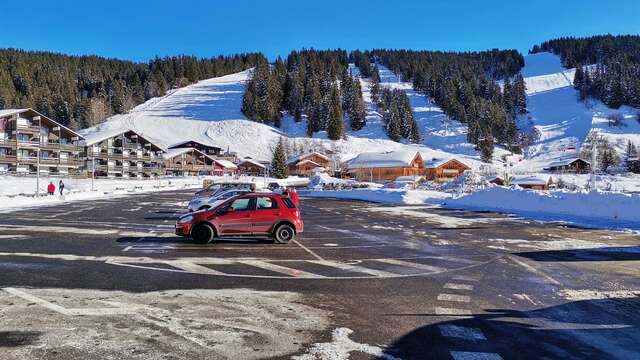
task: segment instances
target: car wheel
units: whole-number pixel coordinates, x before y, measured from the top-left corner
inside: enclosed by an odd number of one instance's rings
[[[198,211],[207,210],[211,208],[210,206],[206,205],[202,206],[198,209]]]
[[[197,242],[202,244],[206,244],[212,242],[215,236],[215,232],[213,228],[206,224],[200,224],[196,225],[192,231],[192,238]]]
[[[292,240],[294,239],[295,233],[294,229],[289,225],[279,225],[275,230],[274,234],[274,238],[277,243],[284,244],[288,243]]]

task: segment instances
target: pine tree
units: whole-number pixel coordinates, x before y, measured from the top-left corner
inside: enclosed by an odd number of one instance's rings
[[[349,110],[350,125],[352,130],[357,131],[362,129],[366,124],[366,112],[365,103],[362,94],[360,82],[356,77],[352,83],[352,98]]]
[[[271,175],[277,178],[283,179],[288,177],[288,170],[286,152],[283,138],[281,138],[275,148],[271,164]]]
[[[627,148],[625,152],[625,162],[626,168],[628,172],[636,173],[640,173],[640,160],[638,152],[636,146],[630,141],[628,141]]]
[[[604,140],[601,144],[599,151],[599,157],[598,161],[600,165],[601,171],[606,172],[609,168],[618,164],[620,160],[615,150],[608,141]]]
[[[337,86],[334,86],[332,90],[331,95],[330,109],[328,117],[329,117],[327,125],[327,134],[330,140],[338,140],[342,138],[344,134],[344,126],[343,121],[342,110],[340,102],[340,95]]]

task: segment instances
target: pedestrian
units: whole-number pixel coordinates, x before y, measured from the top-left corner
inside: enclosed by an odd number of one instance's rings
[[[59,190],[60,196],[64,196],[63,192],[64,190],[65,185],[62,180],[62,178],[59,182]]]
[[[295,188],[296,187],[291,187],[289,193],[289,195],[291,199],[296,206],[297,207],[299,207],[300,202],[299,200],[299,196]]]
[[[50,183],[47,188],[48,195],[54,195],[55,193],[55,186],[51,180]]]

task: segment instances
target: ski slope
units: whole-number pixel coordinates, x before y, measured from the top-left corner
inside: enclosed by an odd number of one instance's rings
[[[527,107],[529,112],[519,119],[520,129],[529,130],[534,127],[539,133],[539,139],[525,151],[524,161],[516,166],[516,170],[523,172],[540,171],[551,162],[577,157],[585,140],[591,132],[599,132],[615,143],[618,151],[621,156],[628,139],[640,144],[639,130],[640,126],[632,117],[637,113],[636,109],[625,107],[615,110],[610,108],[596,100],[591,100],[586,104],[579,101],[577,91],[572,87],[576,69],[563,69],[559,56],[549,53],[539,53],[525,56],[525,66],[522,71],[527,89]],[[606,117],[614,113],[621,113],[626,119],[626,126],[619,128],[609,127]]]

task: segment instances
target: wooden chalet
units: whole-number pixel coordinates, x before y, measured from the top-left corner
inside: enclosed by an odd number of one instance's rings
[[[404,176],[422,176],[425,170],[425,165],[422,156],[418,151],[403,150],[383,153],[362,153],[347,163],[349,174],[359,181],[369,181],[380,182],[391,181]]]
[[[549,190],[554,183],[551,177],[549,176],[531,175],[533,176],[515,176],[509,180],[511,185],[516,185],[522,188],[536,190]]]
[[[74,131],[43,115],[32,109],[6,109],[0,111],[0,173],[23,175],[43,174],[63,176],[68,175],[79,175],[83,165],[81,156],[83,148],[80,143],[83,137]]]
[[[220,176],[227,175],[233,175],[237,173],[238,167],[232,162],[228,160],[224,159],[215,159],[215,162],[214,175]]]
[[[266,165],[252,159],[246,158],[238,164],[238,172],[241,174],[251,176],[261,176],[265,175],[267,167]]]
[[[162,175],[163,156],[164,150],[137,133],[131,130],[116,129],[111,131],[101,131],[86,136],[86,170],[88,176],[92,176],[92,171],[95,177],[140,178],[156,177]]]
[[[313,169],[320,168],[327,170],[330,168],[330,159],[325,155],[321,154],[317,152],[311,152],[291,157],[287,161],[288,168],[291,175],[306,176],[310,176],[313,170]]]
[[[591,171],[591,163],[579,158],[571,158],[566,160],[558,161],[549,164],[544,170],[551,172],[558,173],[585,174],[592,172]]]
[[[435,158],[425,162],[425,178],[430,181],[443,182],[450,181],[464,174],[465,171],[469,170],[471,168],[456,159],[437,159]]]
[[[164,173],[168,175],[210,175],[214,174],[216,167],[215,159],[203,153],[199,150],[194,148],[179,148],[168,150],[163,156]]]

